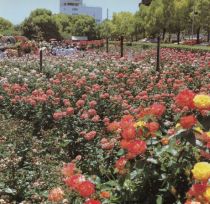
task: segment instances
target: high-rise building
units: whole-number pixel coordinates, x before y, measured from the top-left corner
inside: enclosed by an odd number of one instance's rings
[[[88,7],[84,5],[83,4],[83,0],[60,0],[60,13],[62,13],[72,15],[80,15],[82,14],[92,16],[94,19],[95,17],[96,22],[99,23],[102,21],[102,8],[98,7]]]

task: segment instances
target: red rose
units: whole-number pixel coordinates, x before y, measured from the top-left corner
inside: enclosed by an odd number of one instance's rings
[[[136,136],[136,129],[132,126],[130,126],[122,130],[121,134],[124,139],[129,140],[134,139]]]
[[[147,124],[147,129],[148,127],[149,131],[153,133],[154,132],[158,131],[160,126],[159,123],[155,122],[151,122]]]
[[[77,175],[74,175],[65,179],[64,181],[67,186],[75,190],[77,190],[80,184],[85,181],[85,177],[84,176],[80,174],[75,174]]]
[[[81,183],[78,187],[78,189],[77,189],[79,194],[83,197],[89,197],[93,194],[95,193],[95,185],[89,181],[85,181]]]
[[[139,140],[135,140],[131,142],[130,143],[128,146],[128,152],[135,156],[145,153],[145,152],[147,148],[146,142]]]
[[[192,127],[192,126],[196,124],[197,121],[194,115],[189,115],[191,116],[185,116],[180,119],[180,123],[183,128],[188,129]]]
[[[66,110],[66,114],[68,115],[72,115],[74,113],[74,109],[72,107],[68,107]]]
[[[159,117],[163,115],[166,109],[166,107],[165,106],[161,104],[156,103],[152,105],[151,108],[151,114],[152,114]]]
[[[97,200],[96,200],[91,199],[87,201],[83,204],[101,204],[101,202]]]
[[[208,184],[204,184],[202,183],[200,184],[194,184],[191,188],[188,193],[190,196],[194,196],[195,197],[200,195],[204,193],[206,189],[207,185]]]
[[[119,157],[121,158],[117,160],[115,164],[115,168],[119,170],[119,171],[124,169],[127,162],[127,159],[123,156],[121,157]]]
[[[192,91],[187,89],[182,91],[176,96],[175,100],[176,104],[182,107],[185,107],[186,106],[192,109],[194,108],[194,105],[193,100],[195,96],[195,93]]]
[[[129,125],[130,127],[132,123],[133,125],[134,117],[131,115],[127,115],[123,116],[120,122],[121,129],[122,128],[127,128]]]
[[[84,138],[89,141],[95,138],[95,137],[97,133],[96,131],[92,131],[87,133],[84,135]]]

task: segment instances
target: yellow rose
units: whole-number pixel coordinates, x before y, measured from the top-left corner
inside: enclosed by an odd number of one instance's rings
[[[209,201],[210,201],[210,187],[207,187],[207,188],[203,195],[204,195],[205,198]]]
[[[192,171],[193,175],[196,180],[202,180],[200,181],[207,180],[210,178],[210,164],[206,162],[200,162],[196,164],[195,165]]]
[[[142,121],[140,121],[134,124],[134,126],[135,128],[140,127],[144,127],[146,124],[146,122]]]
[[[200,109],[209,109],[210,107],[210,96],[206,95],[202,95],[202,94],[200,95],[196,95],[193,100],[195,107],[199,108]]]
[[[203,132],[203,130],[199,127],[195,127],[194,130],[199,133],[202,134]]]

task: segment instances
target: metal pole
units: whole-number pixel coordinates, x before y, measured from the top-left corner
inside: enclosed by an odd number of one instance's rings
[[[123,44],[124,38],[125,37],[121,36],[120,41],[121,52],[121,56],[122,58],[124,54],[123,50],[124,52],[123,48]]]
[[[159,72],[160,70],[160,35],[158,35],[157,40],[157,58],[156,71]]]
[[[41,48],[40,53],[40,70],[42,73],[43,60],[43,52]]]
[[[106,41],[106,51],[108,54],[109,50],[109,40],[107,36]]]

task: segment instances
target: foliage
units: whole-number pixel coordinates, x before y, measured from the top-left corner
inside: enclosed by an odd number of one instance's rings
[[[14,29],[13,24],[9,21],[1,17],[0,18],[0,35],[12,35],[14,33]]]
[[[72,30],[72,34],[76,36],[87,36],[89,40],[94,39],[95,39],[96,35],[96,23],[93,17],[82,15],[78,15],[80,16],[76,16],[75,19]]]
[[[30,39],[32,39],[47,40],[47,41],[53,38],[60,40],[61,39],[69,39],[72,35],[81,36],[86,36],[90,39],[95,39],[96,37],[97,30],[96,29],[96,23],[93,17],[83,15],[77,16],[70,16],[63,14],[59,14],[53,15],[51,11],[50,10],[42,9],[38,9],[33,11],[32,11],[29,17],[25,19],[23,23],[22,24],[22,30],[24,35]]]
[[[36,10],[31,12],[30,16],[26,19],[24,21],[22,25],[22,27],[23,35],[24,35],[30,39],[34,38],[42,40],[40,39],[43,39],[48,40],[52,38],[61,39],[61,35],[59,32],[59,26],[56,21],[52,15],[51,11],[44,9],[38,9]]]
[[[132,13],[128,12],[122,12],[118,13],[114,13],[113,15],[112,22],[114,26],[114,35],[117,39],[118,36],[123,36],[128,37],[132,36],[132,35],[134,31],[134,17]]]

